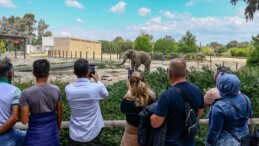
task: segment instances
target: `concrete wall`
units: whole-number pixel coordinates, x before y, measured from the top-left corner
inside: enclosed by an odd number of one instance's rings
[[[54,46],[54,38],[52,37],[43,37],[42,40],[42,50],[43,52],[47,52],[48,50],[52,50]]]
[[[61,50],[68,51],[68,54],[70,54],[72,50],[73,56],[75,55],[75,51],[77,52],[77,56],[79,56],[81,50],[82,53],[82,56],[86,56],[86,51],[88,52],[88,56],[92,56],[93,55],[93,51],[95,51],[95,55],[100,55],[101,53],[101,42],[97,41],[84,40],[75,38],[61,37],[55,37],[54,40],[54,50]]]

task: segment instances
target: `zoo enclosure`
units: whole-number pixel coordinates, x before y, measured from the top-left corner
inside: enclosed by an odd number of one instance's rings
[[[85,58],[89,60],[98,61],[98,60],[101,61],[105,60],[108,61],[117,61],[122,58],[120,53],[112,54],[113,53],[107,54],[101,53],[100,55],[96,55],[95,51],[94,50],[91,54],[87,51],[84,52],[80,51],[76,51],[56,50],[49,50],[48,53],[48,57],[57,58],[76,59],[81,58]],[[188,59],[185,58],[190,66],[195,68],[198,69],[202,69],[203,66],[207,66],[212,70],[217,68],[217,66],[225,66],[231,68],[231,70],[237,70],[241,67],[245,65],[245,61],[241,61],[245,58],[237,59],[234,61],[229,61],[228,59],[224,60],[225,59],[218,60],[211,56],[208,56],[203,59],[198,58],[195,60],[191,60],[187,58]],[[155,57],[155,53],[153,54],[154,53],[150,54],[153,61],[154,60],[161,61],[161,65],[165,65],[169,64],[168,60],[170,59],[168,58],[165,58],[164,54],[163,56],[159,58]],[[173,59],[174,58],[169,58],[171,59]]]

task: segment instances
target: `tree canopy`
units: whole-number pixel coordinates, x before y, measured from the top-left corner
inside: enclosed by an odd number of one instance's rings
[[[151,52],[152,50],[152,46],[151,35],[147,34],[141,34],[141,35],[137,37],[135,41],[134,48],[135,50],[139,50],[147,52]]]
[[[256,36],[252,36],[252,42],[255,49],[252,51],[250,53],[247,60],[247,64],[253,66],[258,66],[259,64],[259,34]]]
[[[179,44],[178,51],[184,53],[190,53],[197,52],[198,46],[196,44],[196,37],[189,31],[188,30],[184,36],[183,36],[179,42]]]
[[[32,42],[35,42],[35,45],[41,45],[41,40],[43,36],[52,36],[52,32],[47,30],[49,25],[43,20],[38,21],[35,18],[35,15],[31,13],[27,13],[22,17],[14,16],[6,17],[2,17],[0,20],[0,34],[3,34],[16,35],[29,37]],[[37,22],[38,22],[38,25],[36,27]]]
[[[175,42],[174,38],[173,38],[170,36],[167,36],[163,37],[157,40],[154,45],[154,51],[166,53],[172,52],[176,52],[177,50],[177,46]]]
[[[255,13],[257,13],[255,12],[259,10],[259,0],[230,0],[230,1],[234,6],[235,4],[236,6],[237,2],[242,1],[246,3],[247,5],[245,9],[245,17],[247,21],[249,20],[253,20],[254,16]]]

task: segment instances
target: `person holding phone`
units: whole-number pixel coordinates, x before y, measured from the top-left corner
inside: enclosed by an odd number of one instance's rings
[[[127,123],[126,123],[123,138],[122,136],[121,146],[138,146],[137,133],[138,135],[138,128],[140,121],[140,119],[138,115],[141,110],[142,112],[143,108],[144,108],[152,103],[156,100],[156,96],[154,92],[149,88],[146,82],[144,76],[138,71],[134,71],[130,70],[128,71],[129,77],[127,81],[128,89],[128,90],[121,102],[121,112],[125,114]]]
[[[76,81],[66,86],[65,90],[68,103],[71,110],[71,114],[69,126],[69,142],[68,146],[76,146],[80,145],[89,146],[103,146],[102,142],[99,138],[100,131],[104,126],[104,124],[100,108],[99,101],[102,100],[108,96],[108,92],[104,84],[100,81],[97,73],[95,70],[93,65],[89,65],[88,61],[85,59],[77,59],[74,64],[74,73],[77,77]],[[94,83],[89,80],[92,78],[97,82]]]

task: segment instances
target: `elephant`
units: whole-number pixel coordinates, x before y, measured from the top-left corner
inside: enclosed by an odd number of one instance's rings
[[[131,61],[131,69],[134,70],[138,70],[139,67],[142,63],[145,67],[145,71],[150,71],[151,58],[149,54],[143,51],[135,51],[130,49],[128,50],[123,54],[122,59],[123,57],[123,62],[120,64],[123,65],[126,61],[128,59],[132,60]]]

